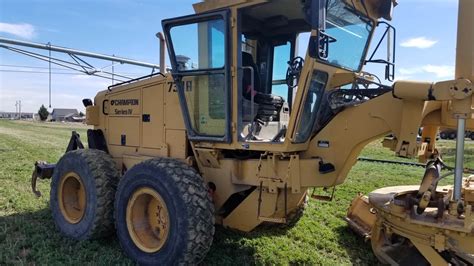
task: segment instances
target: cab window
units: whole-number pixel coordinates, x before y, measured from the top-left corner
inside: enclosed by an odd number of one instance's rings
[[[220,19],[172,27],[170,33],[173,43],[173,47],[179,71],[189,71],[205,69],[223,68],[225,63],[225,55],[224,20]]]
[[[173,74],[178,85],[181,105],[186,109],[185,120],[186,124],[189,129],[191,138],[196,139],[202,138],[229,141],[229,135],[229,86],[227,76],[229,66],[227,54],[227,24],[226,15],[219,13],[218,15],[208,14],[189,17],[164,22],[167,38],[170,43],[171,59],[174,69]]]
[[[288,100],[288,87],[286,83],[286,74],[288,67],[288,61],[290,61],[292,47],[291,46],[291,42],[286,42],[285,44],[276,46],[273,47],[273,59],[272,88],[271,90],[272,94],[280,96],[286,101]]]

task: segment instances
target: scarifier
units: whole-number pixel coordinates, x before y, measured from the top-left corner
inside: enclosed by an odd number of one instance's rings
[[[397,0],[206,0],[193,6],[196,14],[162,21],[164,34],[157,34],[161,41],[161,74],[112,86],[96,95],[94,100],[83,100],[87,113],[87,124],[94,127],[87,132],[88,149],[84,149],[79,134],[73,133],[66,153],[55,166],[39,162],[35,168],[33,188],[37,177],[46,178],[52,175],[51,206],[54,222],[64,235],[79,240],[102,237],[115,231],[125,253],[140,264],[197,264],[204,258],[212,242],[215,224],[247,232],[264,223],[294,223],[306,203],[308,187],[332,189],[342,183],[365,145],[386,135],[383,145],[402,157],[419,157],[421,161],[428,162],[421,186],[381,189],[355,199],[347,217],[349,224],[372,242],[375,254],[385,263],[403,263],[396,254],[411,254],[422,262],[438,263],[473,262],[474,244],[472,205],[474,201],[473,178],[463,180],[463,137],[458,137],[456,175],[454,187],[445,188],[437,187],[444,165],[436,149],[436,137],[439,127],[457,127],[459,132],[474,130],[472,101],[474,72],[474,3],[470,0],[460,0],[456,78],[441,83],[399,81],[390,86],[385,85],[374,75],[363,71],[363,66],[373,63],[385,66],[385,79],[393,82],[395,70],[395,29],[389,23]],[[305,35],[309,39],[305,58],[299,57],[298,49]],[[168,48],[172,70],[168,74],[165,64],[165,40]],[[375,29],[381,31],[381,39],[370,48]],[[331,200],[333,196],[322,193],[313,197],[322,200]],[[419,126],[423,127],[421,141],[416,142]]]

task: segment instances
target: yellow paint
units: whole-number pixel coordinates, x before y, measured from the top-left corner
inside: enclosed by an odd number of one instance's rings
[[[148,187],[144,187],[136,190],[132,195],[128,202],[126,212],[126,222],[129,235],[136,246],[142,251],[148,253],[154,253],[159,251],[167,241],[171,225],[168,210],[166,204],[163,199],[157,191]]]
[[[73,172],[69,172],[60,178],[58,189],[58,201],[60,210],[63,217],[68,223],[72,224],[76,224],[80,222],[84,216],[87,205],[86,197],[86,193],[81,177],[77,174]]]

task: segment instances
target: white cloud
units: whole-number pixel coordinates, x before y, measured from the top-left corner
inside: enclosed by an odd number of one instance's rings
[[[412,77],[411,76],[407,76],[399,74],[398,73],[395,77],[395,81],[400,81],[400,80],[404,81],[408,80],[412,80]]]
[[[425,72],[434,74],[439,78],[454,78],[455,71],[455,67],[454,66],[440,65],[439,66],[435,65],[427,65],[423,67],[423,69]]]
[[[413,48],[426,49],[431,47],[435,45],[438,41],[436,40],[432,40],[425,37],[417,37],[415,38],[408,39],[399,44],[403,47],[408,47]]]
[[[455,70],[455,66],[445,65],[433,65],[429,64],[427,65],[409,68],[400,68],[398,71],[397,79],[401,80],[403,76],[403,80],[412,79],[416,79],[419,77],[426,78],[426,76],[435,76],[432,78],[441,79],[450,79],[454,78]]]
[[[422,72],[422,67],[414,67],[412,68],[402,68],[398,69],[399,75],[406,77],[409,77],[415,74]]]
[[[0,32],[8,33],[16,36],[19,37],[27,39],[31,39],[36,36],[36,33],[35,28],[33,25],[24,23],[20,24],[18,24],[4,23],[0,22]]]

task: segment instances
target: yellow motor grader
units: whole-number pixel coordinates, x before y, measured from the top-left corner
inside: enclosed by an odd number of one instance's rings
[[[243,231],[251,231],[263,222],[288,223],[297,218],[306,201],[308,187],[332,188],[344,182],[360,152],[366,144],[385,136],[384,145],[403,157],[417,157],[428,162],[421,186],[380,190],[355,200],[348,219],[351,226],[372,239],[374,251],[383,262],[397,263],[390,250],[416,249],[431,263],[470,261],[474,246],[472,203],[474,199],[470,180],[463,181],[463,139],[459,139],[454,188],[437,188],[442,164],[435,146],[438,127],[458,127],[458,133],[473,128],[472,109],[474,70],[474,5],[472,0],[460,0],[460,7],[456,79],[438,83],[398,81],[392,86],[383,85],[379,78],[362,70],[364,65],[374,63],[385,66],[385,79],[393,81],[395,69],[394,56],[395,29],[388,23],[397,4],[396,0],[206,0],[194,5],[195,14],[163,21],[161,72],[155,75],[114,85],[96,95],[94,100],[84,99],[88,124],[94,127],[87,132],[88,149],[84,149],[79,135],[73,133],[66,153],[56,165],[37,164],[33,179],[52,176],[50,203],[54,221],[61,234],[79,240],[102,237],[115,231],[125,253],[140,264],[197,264],[204,258],[212,242],[215,224]],[[303,40],[308,35],[307,53],[304,58],[298,56],[298,42]],[[164,58],[166,40],[172,71],[167,73]],[[387,57],[377,59],[382,44],[387,42]],[[382,31],[382,39],[373,41],[375,29]],[[420,124],[423,128],[422,141],[416,141]],[[318,199],[329,200],[330,196],[316,195]]]

